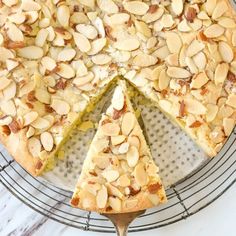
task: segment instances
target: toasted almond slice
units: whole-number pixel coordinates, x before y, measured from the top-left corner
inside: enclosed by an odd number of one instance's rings
[[[133,61],[133,65],[141,67],[147,67],[153,65],[155,65],[157,63],[158,59],[155,57],[151,55],[148,55],[143,53],[139,53],[138,55],[134,57]]]
[[[71,61],[75,56],[76,55],[76,51],[74,49],[70,48],[64,48],[58,55],[57,60],[59,61],[63,61],[63,62],[67,61]]]
[[[35,133],[35,129],[34,128],[30,126],[26,133],[26,137],[28,138],[32,137]]]
[[[105,208],[105,207],[107,203],[108,196],[107,189],[103,184],[101,188],[99,191],[98,191],[96,199],[96,203],[98,208]]]
[[[166,35],[166,41],[168,48],[171,53],[178,53],[180,50],[182,46],[182,41],[178,34],[174,32],[168,32],[164,35]]]
[[[236,94],[230,94],[228,97],[227,102],[226,100],[226,104],[228,104],[228,105],[233,107],[236,108]]]
[[[43,54],[43,49],[39,47],[35,46],[29,46],[27,47],[26,47],[18,49],[18,52],[19,56],[24,57],[22,58],[30,59],[34,60],[42,58],[44,53]]]
[[[115,42],[113,46],[118,49],[121,50],[128,51],[132,51],[137,49],[138,47],[139,49],[140,43],[138,40],[139,39],[134,38],[132,39],[127,39]]]
[[[165,69],[164,71],[163,69],[160,73],[159,78],[159,83],[158,85],[161,90],[163,90],[167,88],[169,84],[170,78],[166,73]]]
[[[194,74],[198,73],[198,69],[194,62],[192,58],[188,57],[186,57],[185,61],[191,73]]]
[[[114,92],[113,97],[111,102],[112,102],[113,109],[114,107],[117,110],[122,110],[122,109],[124,106],[124,102],[125,100],[123,92],[121,87],[117,87]]]
[[[79,3],[83,5],[88,7],[93,8],[95,7],[95,0],[80,0]]]
[[[186,57],[186,53],[187,47],[186,45],[183,45],[180,51],[179,56],[179,63],[181,67],[187,66],[185,61]]]
[[[139,137],[135,135],[130,135],[127,140],[127,142],[131,145],[129,146],[133,146],[136,147],[139,151],[139,149],[141,145],[141,143]]]
[[[207,83],[209,79],[205,73],[203,72],[202,72],[198,74],[192,81],[190,85],[191,88],[195,88],[196,89],[200,88]]]
[[[91,50],[90,50],[86,53],[89,55],[94,55],[100,52],[105,46],[107,42],[106,38],[101,38],[94,40],[91,44]]]
[[[193,40],[190,45],[189,45],[187,49],[186,54],[188,57],[192,57],[198,53],[202,50],[203,50],[205,46],[204,43],[201,42],[197,40]]]
[[[66,79],[70,79],[74,77],[75,76],[75,72],[73,68],[69,65],[64,63],[61,63],[58,65],[58,69],[57,74],[62,77]]]
[[[128,152],[129,148],[129,143],[127,142],[125,142],[121,144],[118,150],[118,151],[120,154],[124,154]]]
[[[62,100],[58,99],[52,99],[51,107],[60,115],[64,115],[69,113],[70,109],[70,105],[66,102]]]
[[[185,69],[178,67],[168,67],[167,71],[167,75],[173,78],[178,78],[182,79],[187,78],[191,76],[191,73]]]
[[[179,57],[178,53],[173,53],[175,54],[170,54],[166,59],[166,63],[167,61],[168,65],[173,66],[177,66],[178,68],[179,64],[179,58],[177,57]]]
[[[195,64],[198,68],[200,71],[205,69],[205,68],[207,64],[207,60],[205,54],[202,52],[197,53],[193,58],[192,58]]]
[[[164,12],[164,9],[160,7],[153,13],[151,13],[149,12],[142,16],[142,20],[146,22],[147,23],[149,23],[157,21],[159,19],[160,19]]]
[[[50,127],[50,125],[49,121],[43,118],[39,117],[38,118],[30,124],[32,125],[31,126],[35,128],[36,129],[43,130],[41,129],[46,129]]]
[[[14,100],[10,100],[6,101],[3,101],[0,106],[0,107],[4,114],[12,116],[15,116],[16,114],[16,107],[14,102],[12,101]]]
[[[41,8],[40,4],[39,4],[32,0],[22,0],[21,3],[21,9],[25,11],[39,11]]]
[[[130,135],[129,134],[132,130],[134,128],[135,122],[135,116],[132,112],[128,112],[124,114],[122,121],[121,128],[122,134],[126,135]]]
[[[35,96],[37,99],[39,101],[46,104],[50,104],[51,97],[49,93],[48,93],[46,89],[36,89],[35,92]]]
[[[126,138],[126,136],[124,135],[119,135],[117,136],[112,136],[111,138],[111,142],[113,146],[119,145],[120,144],[124,142]]]
[[[223,35],[224,31],[224,28],[221,26],[217,24],[212,24],[211,26],[207,27],[204,31],[204,35],[208,38],[216,38],[222,35]]]
[[[124,5],[125,10],[133,14],[138,15],[143,15],[148,12],[149,7],[146,3],[139,1],[132,1],[128,2],[124,2],[123,7]]]
[[[38,20],[39,16],[38,12],[34,11],[28,11],[27,14],[26,22],[25,23],[29,24],[33,24],[34,23]]]
[[[118,124],[114,123],[107,123],[101,126],[101,128],[102,134],[106,136],[117,136],[119,134],[120,130],[120,128]]]
[[[54,143],[52,134],[48,132],[44,132],[40,135],[40,139],[43,147],[46,151],[50,152],[53,148],[53,143]]]
[[[212,19],[214,19],[214,20],[220,17],[228,10],[228,6],[226,2],[224,1],[221,1],[217,2],[216,6],[212,14]]]
[[[146,185],[148,182],[148,176],[145,170],[145,167],[143,163],[138,163],[140,164],[137,164],[134,170],[134,176],[135,180],[140,187],[141,185],[141,187]]]
[[[18,2],[18,0],[2,0],[2,3],[9,7],[11,7],[17,4]]]
[[[129,18],[130,20],[130,15],[126,13],[119,13],[111,15],[109,19],[112,26],[113,25],[120,25],[125,23],[128,22]]]
[[[91,72],[89,71],[87,75],[75,78],[73,81],[73,85],[74,84],[79,87],[88,83],[92,81],[94,77],[94,76],[93,72]]]
[[[218,24],[227,29],[228,28],[235,28],[236,26],[236,24],[234,20],[230,18],[226,17],[221,17],[218,22]]]
[[[87,37],[89,39],[95,39],[97,37],[98,33],[95,27],[91,25],[83,24],[79,24],[76,26],[76,30],[80,33]]]
[[[135,167],[137,165],[139,158],[139,154],[138,150],[135,146],[131,146],[128,151],[126,155],[128,165],[131,167]]]
[[[141,21],[135,20],[135,26],[137,31],[145,36],[149,38],[150,37],[152,36],[151,31],[147,24],[145,22]]]
[[[78,47],[81,52],[89,52],[91,48],[91,45],[89,41],[84,35],[80,33],[74,32],[73,35],[76,46]]]
[[[117,181],[118,185],[122,187],[126,187],[130,186],[130,180],[126,174],[122,174],[124,175],[121,175]]]
[[[9,72],[10,71],[16,68],[19,64],[19,62],[11,59],[7,59],[6,61],[6,65]]]
[[[46,56],[42,58],[41,62],[44,67],[48,70],[51,71],[55,69],[57,65],[56,64],[55,60],[50,57]]]
[[[115,4],[113,0],[97,0],[98,7],[103,11],[104,11],[109,14],[113,14],[118,13],[119,9],[117,5]]]
[[[77,60],[72,62],[72,66],[76,71],[76,75],[79,76],[84,76],[88,74],[88,70],[83,61],[81,60]]]
[[[39,47],[43,47],[47,39],[49,33],[47,29],[41,29],[37,34],[36,38],[35,39],[35,45]]]
[[[112,59],[109,55],[105,54],[98,54],[92,57],[92,62],[97,65],[104,65],[110,63]]]
[[[218,64],[215,71],[215,77],[214,79],[216,84],[224,83],[225,80],[227,76],[229,69],[229,65],[226,63],[220,63],[222,64]]]
[[[188,24],[186,19],[184,19],[177,25],[179,26],[177,26],[179,31],[184,32],[190,32],[192,29]]]
[[[182,13],[183,9],[183,1],[181,0],[173,0],[171,4],[173,10],[176,15],[180,15]]]
[[[109,195],[117,197],[121,199],[123,198],[123,195],[119,189],[115,187],[111,184],[110,183],[106,183],[106,186],[108,190],[108,193]]]
[[[2,90],[6,88],[11,82],[11,80],[10,80],[5,77],[0,77],[0,90]]]
[[[39,139],[38,139],[34,137],[33,137],[29,139],[28,142],[28,149],[32,156],[35,157],[39,157],[39,155],[41,151],[41,147],[42,147],[40,142]]]
[[[23,42],[24,40],[24,36],[22,32],[15,24],[8,22],[5,27],[7,28],[7,35],[9,38],[11,40],[15,42]]]
[[[66,28],[67,27],[69,26],[70,10],[68,6],[64,5],[60,5],[57,9],[57,20],[61,26]]]
[[[164,60],[165,60],[165,59],[170,53],[170,52],[167,46],[164,46],[159,48],[152,54],[158,57],[159,59]]]
[[[205,4],[205,7],[208,14],[209,15],[211,16],[216,6],[216,4],[217,0],[207,0]]]
[[[3,95],[5,100],[9,100],[15,97],[16,93],[16,83],[12,81],[9,86],[6,87],[3,91]]]
[[[107,171],[103,171],[102,175],[108,182],[112,182],[116,180],[119,176],[119,172],[116,170],[105,170]]]
[[[108,202],[111,207],[114,211],[120,212],[121,211],[122,203],[121,205],[121,200],[119,198],[113,197],[109,197],[108,200]]]
[[[38,113],[34,111],[32,111],[24,115],[23,120],[24,118],[24,126],[26,126],[30,124],[38,118]]]
[[[233,60],[234,56],[233,50],[232,49],[226,42],[220,41],[219,44],[219,51],[221,56],[223,60],[224,61],[228,63],[229,63]]]
[[[172,15],[168,14],[164,14],[161,19],[161,23],[160,21],[161,24],[164,28],[168,28],[172,27],[175,22],[174,21]]]
[[[217,114],[218,110],[218,106],[214,104],[207,104],[206,109],[207,107],[206,118],[207,122],[210,122],[214,120]]]
[[[3,47],[0,47],[0,62],[4,62],[4,64],[6,60],[9,59],[14,58],[14,54],[11,52],[12,51]]]
[[[234,119],[230,118],[224,118],[223,121],[223,126],[225,135],[228,136],[230,135],[235,125],[235,123]]]
[[[198,100],[190,98],[188,98],[184,100],[185,104],[185,107],[186,111],[192,114],[200,115],[202,114],[206,114],[207,109],[206,108],[203,104],[198,101]]]

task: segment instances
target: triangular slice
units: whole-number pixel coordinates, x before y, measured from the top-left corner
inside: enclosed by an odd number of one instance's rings
[[[130,101],[128,97],[127,89],[124,81],[120,81],[116,88],[112,99],[112,103],[100,120],[97,131],[92,141],[86,158],[74,193],[71,202],[72,205],[85,210],[109,213],[120,213],[136,211],[149,208],[157,205],[166,202],[166,198],[165,191],[160,179],[158,172],[158,168],[153,161],[150,151],[136,117]]]

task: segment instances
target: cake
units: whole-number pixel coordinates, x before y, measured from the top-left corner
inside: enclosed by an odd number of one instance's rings
[[[151,155],[150,151],[136,117],[130,101],[124,81],[120,81],[118,86],[115,89],[111,104],[103,115],[98,126],[97,131],[91,143],[81,171],[77,185],[72,198],[71,203],[74,207],[78,207],[85,210],[103,213],[121,213],[137,211],[153,207],[166,202],[165,192],[158,173],[159,168],[155,164]]]

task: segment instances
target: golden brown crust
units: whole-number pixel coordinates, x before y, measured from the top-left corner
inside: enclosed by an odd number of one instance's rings
[[[12,133],[8,136],[3,135],[5,134],[0,134],[0,139],[1,143],[5,146],[8,151],[17,162],[27,171],[34,176],[36,176],[40,174],[43,167],[40,163],[42,163],[39,158],[36,158],[31,155],[28,150],[27,145],[27,139],[25,135],[26,131],[26,129],[22,129],[17,133],[16,134]],[[40,169],[37,168],[40,167]]]

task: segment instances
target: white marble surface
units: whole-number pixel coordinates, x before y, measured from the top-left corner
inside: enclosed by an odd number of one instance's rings
[[[97,236],[110,235],[108,234],[86,232],[63,225],[53,221],[37,213],[22,203],[7,191],[4,187],[0,185],[0,236],[59,236],[72,236],[76,235],[83,236]],[[145,236],[149,236],[153,235],[158,236],[183,236],[187,235],[194,236],[236,236],[236,226],[235,222],[236,216],[236,184],[234,184],[225,194],[212,204],[198,213],[185,220],[160,229],[145,232]],[[144,232],[130,234],[140,236],[144,234]]]

